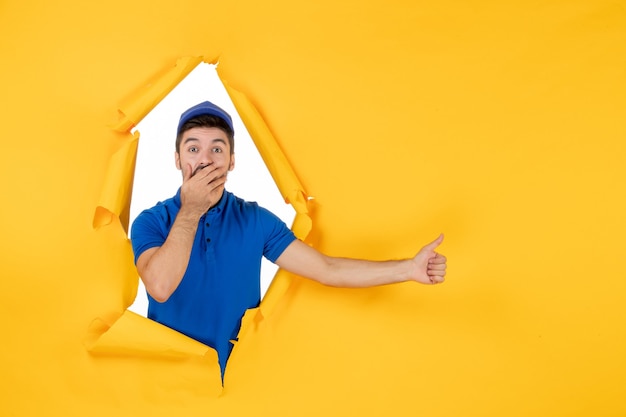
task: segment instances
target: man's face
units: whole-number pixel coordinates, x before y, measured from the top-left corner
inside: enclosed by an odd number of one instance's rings
[[[210,165],[218,169],[223,170],[225,174],[234,168],[234,155],[231,155],[231,151],[228,139],[225,132],[218,128],[212,127],[196,127],[185,131],[181,140],[179,152],[175,154],[176,167],[186,173],[190,167],[193,176],[198,170]]]

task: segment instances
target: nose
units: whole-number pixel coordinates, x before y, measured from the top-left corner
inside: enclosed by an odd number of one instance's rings
[[[200,163],[203,167],[206,166],[213,164],[213,153],[210,149],[206,149],[201,153],[200,158]]]

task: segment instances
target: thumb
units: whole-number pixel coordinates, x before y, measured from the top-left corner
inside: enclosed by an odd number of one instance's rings
[[[442,232],[434,241],[433,241],[422,248],[422,251],[435,251],[435,249],[443,242],[444,236]]]

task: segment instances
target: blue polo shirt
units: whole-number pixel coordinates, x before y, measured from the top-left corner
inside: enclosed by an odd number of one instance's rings
[[[233,344],[229,341],[236,339],[243,315],[247,309],[258,306],[260,302],[260,268],[263,255],[273,263],[296,238],[292,231],[274,214],[252,202],[247,202],[225,191],[221,200],[200,219],[186,272],[180,284],[166,302],[159,303],[148,294],[148,317],[216,349],[223,375]],[[143,211],[132,224],[131,239],[135,260],[148,248],[163,246],[181,205],[180,188],[174,197],[159,203],[153,208]]]

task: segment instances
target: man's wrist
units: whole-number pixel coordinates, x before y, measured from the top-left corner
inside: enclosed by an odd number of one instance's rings
[[[403,269],[404,273],[402,277],[402,282],[414,280],[415,272],[415,264],[413,260],[414,259],[409,258],[401,261],[403,266]]]
[[[190,209],[183,206],[179,211],[177,215],[176,219],[185,224],[196,226],[204,213],[197,210]]]

